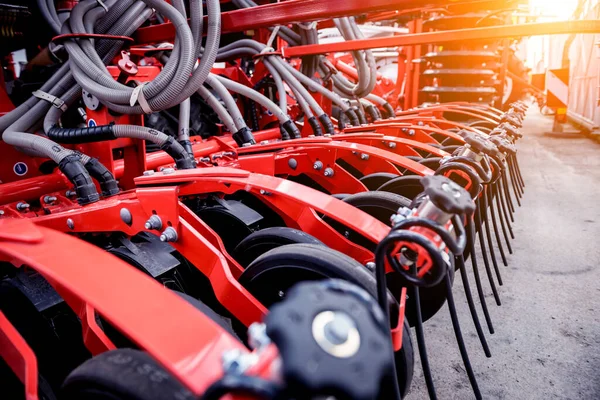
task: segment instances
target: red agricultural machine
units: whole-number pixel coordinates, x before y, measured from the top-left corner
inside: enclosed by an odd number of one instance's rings
[[[439,21],[471,21],[474,27],[514,29],[494,23],[514,1],[351,1],[295,0],[257,4],[251,0],[74,0],[0,3],[4,86],[0,91],[0,399],[165,399],[274,398],[401,399],[408,394],[413,376],[414,352],[410,334],[413,328],[430,398],[437,398],[425,342],[426,322],[447,304],[462,359],[476,398],[482,398],[461,332],[453,292],[454,277],[460,273],[471,316],[486,355],[491,356],[468,281],[473,275],[487,328],[495,332],[485,298],[489,289],[500,306],[501,264],[506,265],[511,248],[513,216],[525,189],[515,151],[527,106],[523,102],[505,102],[502,57],[510,49],[490,33],[490,45],[439,49],[456,26],[441,26]],[[485,96],[452,97],[449,80],[470,93],[484,87]],[[18,77],[14,50],[26,48],[27,61]],[[326,28],[336,33],[327,44],[320,35]],[[462,65],[465,61],[490,63],[487,68]],[[424,54],[427,43],[436,48]],[[370,49],[391,47],[384,53]]]

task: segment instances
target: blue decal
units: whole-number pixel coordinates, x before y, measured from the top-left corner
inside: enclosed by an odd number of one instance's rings
[[[96,127],[97,125],[96,121],[93,119],[89,119],[88,123],[88,127]]]
[[[16,175],[21,176],[27,174],[28,170],[27,164],[26,164],[23,162],[18,162],[13,166],[13,170]]]

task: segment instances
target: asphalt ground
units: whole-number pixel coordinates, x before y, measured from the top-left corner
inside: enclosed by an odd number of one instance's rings
[[[552,117],[542,116],[533,105],[527,115],[522,131],[525,137],[518,143],[518,157],[526,187],[521,207],[516,210],[513,227],[516,238],[512,242],[514,253],[508,256],[509,267],[500,266],[504,285],[498,288],[502,306],[496,306],[485,273],[483,284],[495,331],[493,335],[488,333],[477,297],[471,268],[469,279],[492,356],[487,359],[478,340],[468,309],[461,280],[458,273],[454,287],[457,309],[470,358],[484,399],[559,399],[600,400],[600,267],[600,247],[600,144],[568,127],[565,133],[552,133]],[[457,346],[447,306],[425,324],[427,347],[438,399],[470,399],[474,398]],[[429,398],[417,355],[412,388],[407,398],[412,400]],[[417,354],[414,331],[412,341]]]

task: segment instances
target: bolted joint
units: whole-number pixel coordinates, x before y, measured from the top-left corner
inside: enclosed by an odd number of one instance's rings
[[[156,215],[152,215],[146,222],[145,225],[145,229],[150,230],[158,230],[162,229],[162,222],[161,218]]]
[[[167,227],[161,234],[159,238],[161,242],[176,242],[178,239],[178,235],[176,230],[172,227]]]
[[[323,163],[320,161],[316,161],[313,165],[313,169],[319,171],[323,168]]]
[[[25,202],[19,202],[18,204],[17,202],[16,209],[19,211],[27,211],[29,208],[30,206],[31,205]]]
[[[369,160],[370,156],[367,154],[363,153],[360,155],[360,159],[363,160]]]
[[[388,147],[392,149],[396,148],[396,143],[392,142],[389,142],[388,145]]]
[[[328,167],[328,168],[325,169],[324,174],[325,177],[333,177],[334,175],[334,171],[333,169]]]
[[[51,204],[57,201],[57,197],[53,196],[50,196],[46,195],[43,199],[44,203],[49,204]]]

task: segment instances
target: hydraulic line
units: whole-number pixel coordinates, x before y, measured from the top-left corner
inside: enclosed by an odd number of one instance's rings
[[[214,110],[228,130],[233,133],[237,131],[237,128],[230,113],[206,87],[203,86],[199,88],[197,93],[205,100],[210,107]]]
[[[37,4],[42,16],[54,32],[56,34],[60,33],[61,27],[60,23],[57,17],[55,20],[53,13],[49,9],[48,4],[46,0],[37,0]]]
[[[247,127],[246,121],[244,119],[234,99],[229,92],[225,86],[217,79],[217,75],[211,74],[207,77],[206,84],[210,86],[223,101],[225,103],[225,107],[231,116],[235,127],[235,129],[231,131],[233,133],[239,130]]]
[[[276,118],[280,121],[280,125],[289,133],[291,137],[296,138],[301,136],[299,130],[291,119],[273,102],[270,99],[258,92],[241,84],[220,76],[215,76],[227,89],[237,93],[254,101],[273,113]]]
[[[131,107],[130,102],[134,89],[115,81],[103,66],[98,65],[98,59],[88,53],[75,41],[64,42],[72,63],[77,67],[73,69],[75,78],[84,88],[97,97],[112,110],[123,113],[140,114],[146,112],[163,110],[179,104],[194,93],[204,82],[214,62],[220,38],[220,6],[218,0],[207,1],[208,17],[208,34],[203,56],[198,67],[194,70],[200,39],[194,38],[185,18],[176,8],[161,0],[144,0],[143,4],[150,6],[172,21],[176,28],[175,46],[169,61],[157,77],[143,86],[138,100],[147,105],[144,110],[140,104]],[[194,31],[198,31],[201,27],[202,14],[199,7],[193,7],[191,18]],[[71,22],[70,29],[82,31],[83,25]],[[85,42],[89,45],[89,41],[82,39],[78,42]]]

